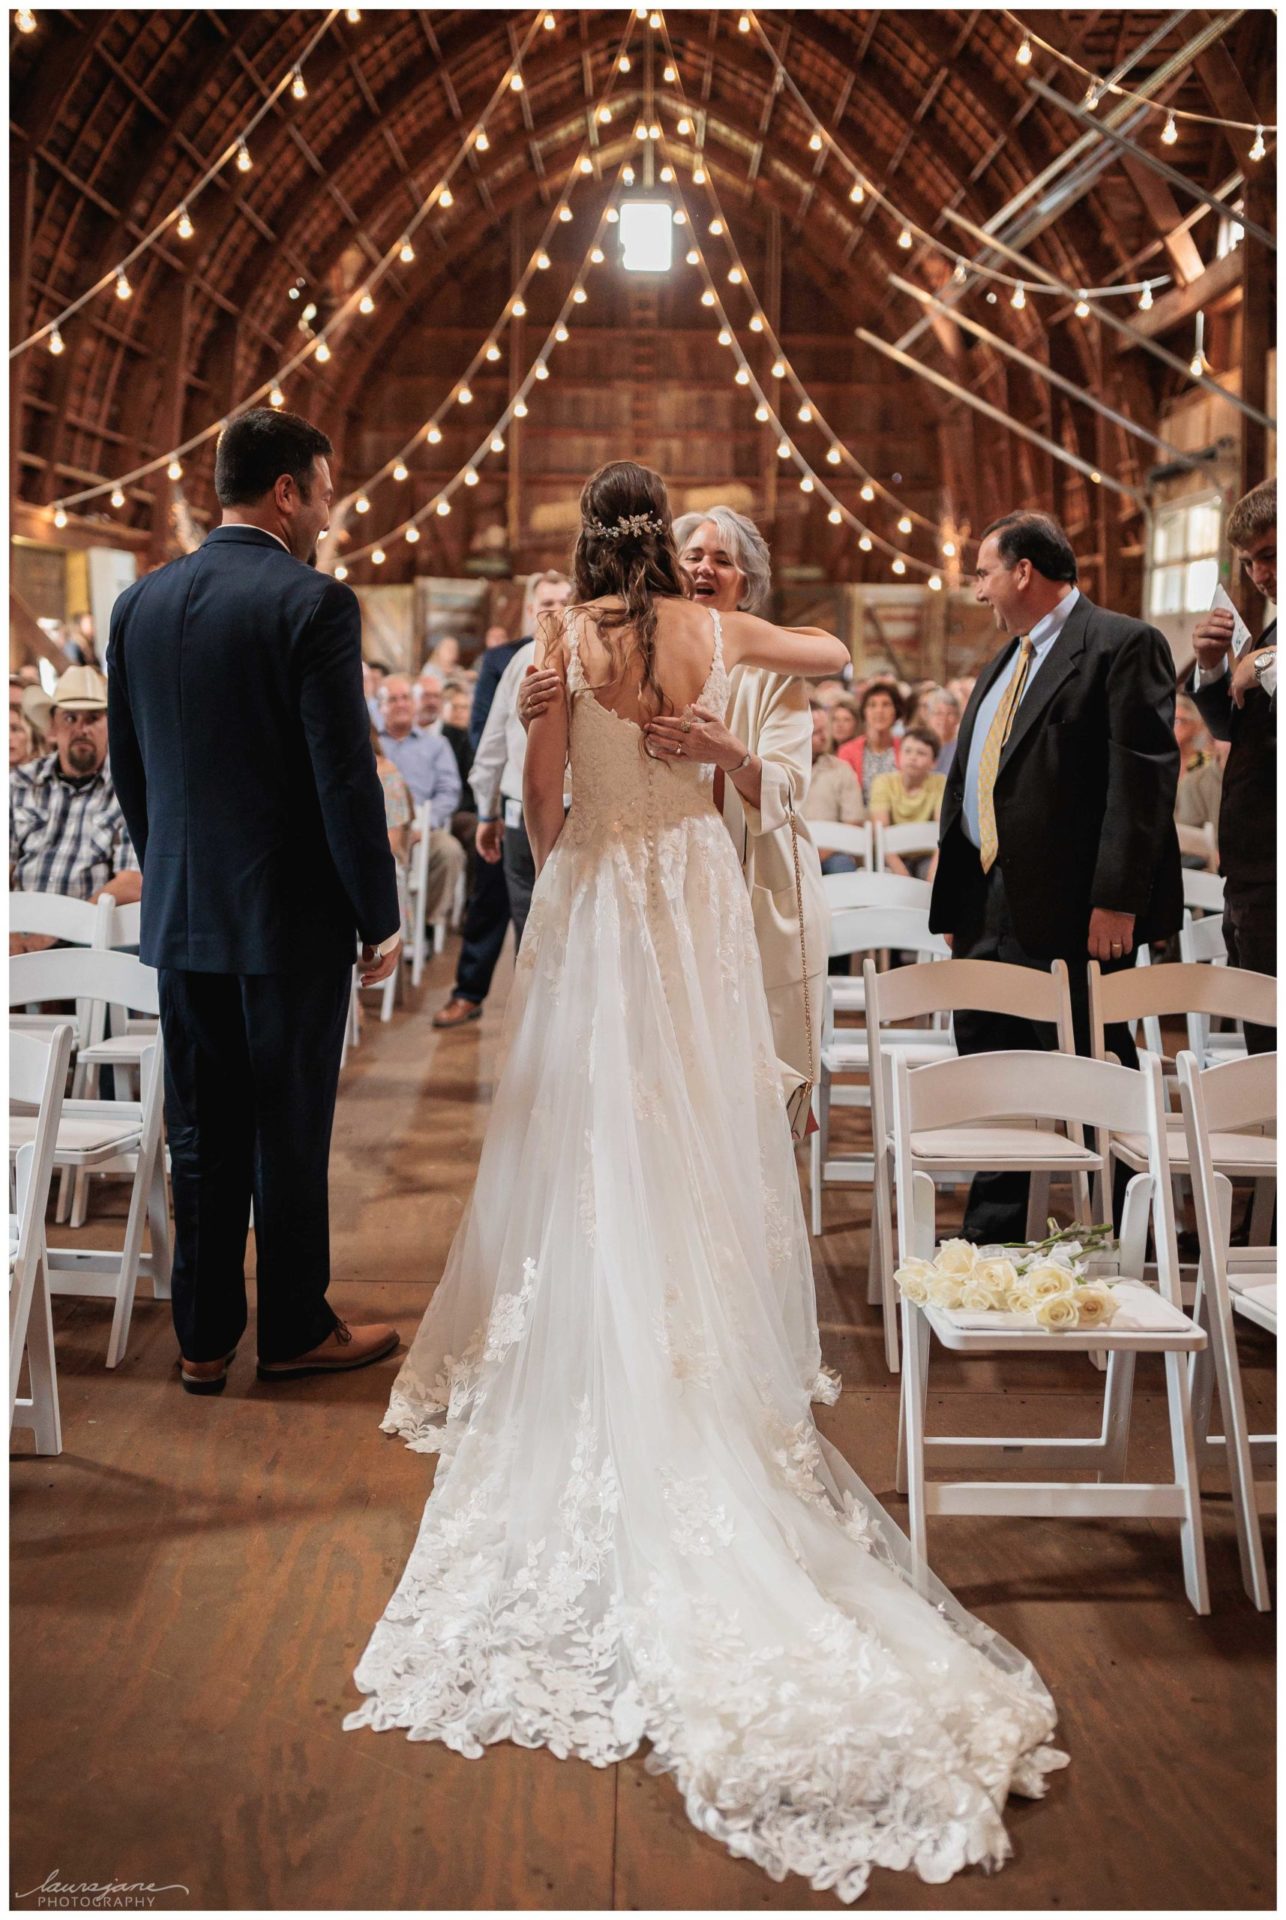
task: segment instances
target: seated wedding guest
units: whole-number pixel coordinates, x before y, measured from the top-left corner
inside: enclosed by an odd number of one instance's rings
[[[469,723],[471,700],[468,688],[457,681],[450,681],[443,690],[442,732],[455,754],[462,782],[467,785],[473,762],[474,751],[469,738]]]
[[[947,683],[947,690],[957,701],[961,717],[964,713],[977,683],[976,676],[965,676],[951,679]]]
[[[1202,767],[1209,758],[1208,743],[1204,722],[1195,701],[1190,695],[1180,692],[1176,699],[1174,733],[1180,751],[1181,777]]]
[[[1224,769],[1228,753],[1228,742],[1217,742],[1209,753],[1201,753],[1196,764],[1180,776],[1175,811],[1176,825],[1201,829],[1208,826],[1214,829],[1217,844]],[[1181,854],[1182,865],[1200,870],[1207,864],[1197,854]]]
[[[378,726],[380,717],[379,698],[380,690],[387,675],[387,669],[382,662],[362,661],[363,691],[367,706],[373,722]]]
[[[421,671],[415,687],[417,724],[421,730],[434,735],[440,735],[442,731],[442,719],[444,683],[441,675],[431,666],[426,665]]]
[[[933,733],[940,745],[934,769],[943,776],[949,771],[955,754],[961,711],[955,696],[944,687],[932,686],[921,698],[917,705],[915,723],[923,726]]]
[[[140,900],[142,879],[107,764],[107,683],[95,667],[68,668],[56,683],[52,699],[49,754],[10,771],[10,833],[11,889],[18,891],[56,893],[94,902],[105,893],[123,905]],[[10,936],[10,953],[52,945],[44,936]]]
[[[802,807],[803,816],[816,826],[815,838],[823,874],[857,871],[857,860],[850,854],[836,851],[825,846],[825,823],[859,826],[864,822],[866,814],[856,773],[833,752],[833,715],[815,698],[810,701],[812,725],[812,770],[809,788]]]
[[[383,793],[386,823],[390,846],[396,865],[396,878],[399,908],[401,912],[403,939],[410,940],[407,885],[414,830],[414,804],[405,779],[386,754],[377,728],[372,724],[370,734],[378,775]]]
[[[860,723],[857,702],[846,696],[833,703],[829,710],[833,748],[837,750],[857,738],[860,731]]]
[[[812,690],[812,697],[828,710],[845,697],[849,691],[841,680],[833,679],[824,679],[815,683]]]
[[[1192,691],[1199,710],[1215,740],[1229,742],[1219,821],[1220,868],[1225,880],[1224,930],[1230,965],[1276,975],[1276,617],[1233,658],[1233,615],[1217,608],[1205,616],[1192,633],[1196,662]],[[1236,503],[1228,519],[1227,537],[1255,591],[1276,605],[1276,479],[1262,482]],[[1246,1023],[1247,1050],[1254,1053],[1275,1049],[1275,1031]]]
[[[870,791],[870,816],[878,825],[893,826],[928,824],[939,820],[946,781],[944,775],[934,770],[940,745],[935,734],[927,728],[911,726],[902,737],[899,769],[876,776]],[[937,852],[908,859],[893,853],[886,855],[887,871],[931,880],[937,868]]]
[[[453,636],[444,636],[433,649],[426,664],[436,669],[442,678],[455,671],[461,664],[461,652],[459,640]]]
[[[867,686],[858,709],[864,733],[838,750],[839,757],[854,770],[860,785],[864,804],[869,806],[872,783],[882,773],[896,771],[900,761],[900,742],[893,732],[901,720],[902,706],[895,686],[890,681],[874,680]]]
[[[36,758],[36,746],[33,727],[20,707],[10,706],[10,771]]]
[[[417,809],[426,802],[430,805],[429,873],[425,914],[430,923],[442,917],[464,869],[465,855],[451,828],[452,819],[461,802],[462,784],[454,753],[446,739],[420,728],[414,721],[415,705],[411,683],[405,675],[389,675],[382,688],[380,738],[382,750],[403,775]]]
[[[487,651],[499,646],[506,646],[511,642],[506,626],[494,624],[487,627],[484,634],[483,649]]]

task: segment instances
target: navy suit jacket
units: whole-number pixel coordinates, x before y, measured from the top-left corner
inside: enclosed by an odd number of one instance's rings
[[[379,943],[400,927],[395,875],[362,687],[360,605],[351,589],[291,557],[275,538],[250,526],[221,526],[196,551],[144,576],[118,598],[112,612],[108,654],[110,759],[115,786],[143,872],[141,958],[157,968],[232,974],[304,972],[353,962],[356,938]]]
[[[504,670],[526,640],[522,638],[485,650],[479,661],[468,732],[470,747],[475,754],[478,749],[494,697]]]
[[[1082,593],[1021,703],[1000,759],[994,795],[1005,894],[1015,934],[1027,953],[1084,966],[1090,911],[1097,907],[1134,914],[1136,944],[1158,939],[1176,931],[1182,920],[1182,881],[1174,814],[1180,759],[1173,731],[1176,690],[1174,659],[1162,633],[1142,621],[1098,608]],[[942,803],[939,862],[932,895],[930,925],[936,931],[962,935],[982,924],[985,884],[979,854],[962,830],[964,785],[977,713],[990,685],[1011,671],[1018,643],[1012,639],[981,674],[962,721]]]

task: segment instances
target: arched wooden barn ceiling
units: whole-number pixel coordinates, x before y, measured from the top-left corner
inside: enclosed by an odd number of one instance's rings
[[[366,9],[356,25],[341,13],[306,61],[307,99],[284,95],[254,133],[252,171],[227,168],[193,206],[194,239],[168,235],[131,269],[132,300],[100,295],[67,323],[61,357],[38,346],[13,363],[14,494],[35,508],[142,464],[230,411],[302,344],[298,315],[310,299],[324,318],[396,241],[497,86],[533,14],[449,9]],[[849,176],[809,146],[810,122],[734,12],[666,11],[665,19],[706,165],[762,298],[779,301],[782,339],[801,369],[825,367],[831,388],[883,385],[906,425],[906,486],[929,517],[978,517],[1010,497],[1056,490],[1065,509],[1086,511],[1079,483],[1023,441],[977,427],[958,402],[853,346],[855,326],[896,341],[923,317],[920,305],[888,284],[895,271],[934,291],[950,280],[951,260],[928,249],[900,250],[887,213],[848,200]],[[35,34],[12,35],[12,230],[16,254],[15,339],[42,325],[129,252],[241,129],[326,17],[321,11],[40,10]],[[291,380],[287,403],[325,423],[336,442],[346,486],[380,463],[397,428],[384,387],[419,372],[431,406],[501,311],[516,245],[532,246],[587,132],[596,144],[596,175],[576,188],[577,219],[554,266],[577,259],[643,109],[663,121],[689,201],[696,142],[675,134],[684,99],[663,81],[661,36],[634,22],[631,72],[616,79],[612,125],[598,127],[591,112],[633,10],[560,11],[523,59],[524,92],[505,95],[489,122],[490,146],[459,169],[450,210],[435,210],[416,236],[416,258],[381,281],[375,313],[346,326],[329,367],[310,365]],[[1041,173],[1061,181],[1076,122],[1029,90],[1013,27],[999,10],[766,11],[760,18],[799,88],[847,152],[910,220],[969,255],[976,250],[942,210],[985,224]],[[1214,218],[1192,224],[1158,176],[1118,153],[1028,246],[1032,259],[1073,287],[1169,274],[1179,286],[1213,257]],[[1151,424],[1174,379],[1154,361],[1122,355],[1058,301],[1032,298],[1020,313],[976,286],[959,310]],[[1085,410],[954,328],[925,331],[916,353],[1069,448],[1097,444],[1120,477],[1139,484],[1147,449],[1115,429],[1097,437]],[[1273,17],[1248,11],[1166,85],[1165,104],[1228,117],[1271,118]],[[1125,77],[1136,87],[1218,15],[1077,10],[1029,15],[1033,27],[1096,73],[1111,72],[1170,19],[1171,26]],[[610,322],[621,382],[637,377],[627,338],[641,324],[691,333],[704,322],[691,273],[644,310],[619,286],[586,309],[586,334]],[[1185,120],[1167,161],[1210,191],[1244,166],[1251,136]],[[140,481],[115,523],[151,533],[154,555],[170,534],[168,485]],[[182,488],[198,521],[212,511],[212,441],[189,461]],[[526,434],[584,424],[555,375]],[[694,338],[688,364],[725,398],[731,367]],[[1076,101],[1077,77],[1040,54],[1033,69]],[[832,412],[846,434],[862,431],[862,408],[838,395]],[[589,429],[572,444],[590,460],[649,447],[598,447]]]

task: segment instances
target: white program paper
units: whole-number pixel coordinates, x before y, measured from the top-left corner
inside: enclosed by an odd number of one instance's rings
[[[1234,625],[1231,647],[1231,656],[1235,659],[1240,655],[1251,638],[1249,629],[1222,584],[1216,587],[1210,611],[1220,610],[1229,612],[1233,615]]]

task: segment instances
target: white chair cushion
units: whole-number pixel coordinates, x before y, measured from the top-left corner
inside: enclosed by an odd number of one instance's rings
[[[1065,1161],[1071,1165],[1098,1168],[1099,1157],[1058,1133],[1033,1127],[997,1123],[981,1126],[964,1126],[912,1133],[909,1144],[916,1159],[940,1159],[953,1168],[968,1167],[975,1156],[987,1160],[1003,1155],[1016,1167],[1026,1167],[1032,1158]]]
[[[1277,1280],[1267,1281],[1249,1274],[1243,1275],[1229,1274],[1229,1284],[1234,1306],[1240,1305],[1243,1301],[1258,1308],[1262,1312],[1271,1313],[1275,1319],[1277,1308]]]
[[[132,1150],[139,1142],[139,1125],[137,1121],[114,1119],[106,1115],[100,1117],[63,1117],[59,1125],[55,1155],[56,1161],[69,1154],[96,1153],[111,1149],[123,1152]],[[14,1153],[22,1146],[34,1141],[38,1115],[11,1115],[9,1122],[10,1154]]]
[[[1266,1174],[1274,1172],[1277,1165],[1277,1137],[1233,1132],[1214,1132],[1209,1135],[1213,1163],[1217,1169],[1241,1168]],[[1166,1115],[1167,1151],[1172,1169],[1186,1168],[1189,1164],[1188,1148],[1181,1115]],[[1114,1144],[1129,1164],[1143,1171],[1147,1164],[1147,1140],[1142,1134],[1121,1134],[1114,1137]]]

